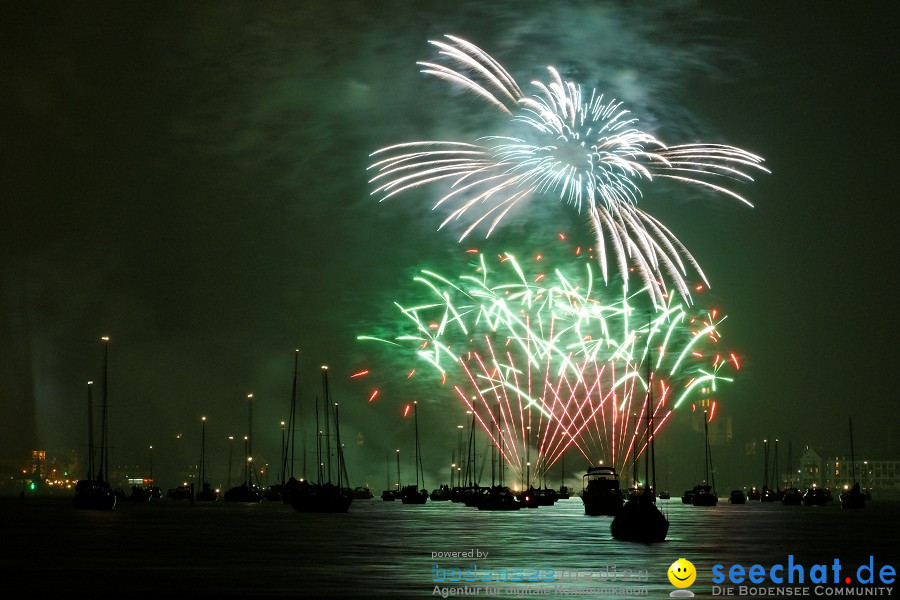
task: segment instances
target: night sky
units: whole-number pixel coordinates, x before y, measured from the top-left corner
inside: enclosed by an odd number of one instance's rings
[[[415,62],[434,58],[428,40],[453,32],[485,48],[522,82],[545,78],[547,64],[571,79],[625,101],[643,127],[669,143],[702,141],[732,144],[764,156],[771,173],[739,189],[756,207],[675,186],[647,185],[640,205],[666,223],[698,259],[713,284],[710,297],[728,316],[722,335],[744,357],[745,369],[721,397],[723,415],[733,418],[735,457],[751,442],[774,435],[828,455],[848,454],[847,417],[854,417],[857,453],[872,459],[900,459],[894,408],[897,352],[894,149],[897,132],[897,3],[669,3],[667,8],[605,2],[430,2],[413,11],[406,2],[336,2],[329,3],[5,4],[0,9],[2,204],[0,223],[0,326],[3,459],[21,459],[35,445],[54,453],[85,446],[85,381],[101,377],[103,335],[110,335],[110,393],[113,457],[139,462],[153,443],[164,466],[195,460],[201,415],[208,415],[213,470],[224,470],[226,436],[246,433],[246,393],[254,392],[258,452],[274,464],[290,397],[294,347],[301,350],[301,397],[307,417],[319,386],[319,366],[329,364],[333,396],[341,402],[342,433],[357,446],[348,466],[354,484],[383,485],[385,451],[409,442],[399,411],[408,397],[390,390],[369,406],[365,389],[346,379],[355,369],[405,369],[376,361],[354,338],[383,327],[413,270],[428,265],[457,271],[460,250],[483,242],[483,231],[460,245],[455,229],[436,231],[443,216],[429,210],[441,187],[404,194],[379,205],[367,181],[368,153],[391,143],[422,139],[470,139],[490,132],[496,115],[446,83],[421,74]],[[540,247],[555,229],[588,236],[588,225],[563,204],[535,199],[496,235],[527,250]],[[448,460],[460,408],[424,404],[422,417],[436,448],[424,457],[433,473]],[[33,400],[35,438],[26,409]],[[695,470],[675,473],[688,484]]]

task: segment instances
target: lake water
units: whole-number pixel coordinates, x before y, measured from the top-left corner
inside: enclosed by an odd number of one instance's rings
[[[667,597],[675,589],[666,577],[669,566],[681,556],[692,562],[699,575],[690,589],[699,597],[723,597],[727,590],[713,588],[711,567],[722,563],[726,574],[733,564],[770,566],[788,563],[788,554],[805,569],[807,590],[814,596],[818,588],[808,580],[813,564],[826,564],[830,579],[835,558],[841,562],[841,579],[850,574],[853,585],[829,583],[818,590],[823,598],[841,588],[863,589],[856,583],[857,568],[873,558],[876,574],[883,565],[899,566],[900,505],[875,502],[858,511],[842,510],[836,502],[824,507],[787,507],[777,504],[719,505],[713,508],[692,507],[677,500],[659,501],[671,524],[667,542],[651,545],[622,542],[610,538],[608,517],[585,517],[580,499],[574,497],[550,507],[514,512],[483,512],[446,501],[417,506],[379,500],[355,501],[347,515],[301,514],[279,503],[267,502],[258,505],[206,504],[166,501],[144,505],[120,504],[114,512],[74,510],[68,498],[2,500],[3,572],[37,585],[80,585],[91,581],[111,596],[206,595],[417,598],[435,597],[435,587],[477,591],[477,597],[601,597],[646,590],[648,597]],[[474,573],[477,578],[489,574],[542,579],[518,582],[448,581]],[[488,556],[433,558],[436,552],[468,552],[474,550]],[[885,597],[895,589],[879,582],[864,587]],[[738,598],[742,589],[726,580],[720,587],[730,587]],[[784,597],[772,590],[753,597]],[[547,581],[548,569],[554,569],[556,581]],[[577,576],[560,582],[563,571]],[[779,587],[768,581],[760,587]]]

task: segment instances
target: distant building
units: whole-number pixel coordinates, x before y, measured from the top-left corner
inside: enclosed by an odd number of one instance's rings
[[[823,462],[821,457],[812,449],[807,447],[805,451],[800,457],[798,465],[798,478],[795,486],[802,491],[808,488],[823,486]]]
[[[44,463],[46,460],[46,450],[32,450],[32,457],[30,474],[39,479],[47,475],[44,470]]]
[[[855,460],[855,479],[864,491],[870,491],[874,497],[900,497],[900,460]],[[833,457],[825,461],[825,470],[824,486],[839,490],[851,487],[854,482],[854,466],[849,459],[842,457]]]
[[[854,480],[854,466],[848,457],[832,456],[822,459],[812,448],[807,448],[800,459],[798,467],[799,480],[795,485],[801,489],[815,486],[827,488],[838,491],[852,487]],[[870,491],[874,498],[883,497],[893,498],[900,497],[900,460],[855,460],[855,479],[864,491]]]
[[[883,461],[863,461],[863,476],[860,483],[865,488],[870,490],[877,497],[885,496],[890,497],[895,497],[900,496],[900,460],[887,460]]]

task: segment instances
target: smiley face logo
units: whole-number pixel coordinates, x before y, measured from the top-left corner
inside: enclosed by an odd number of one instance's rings
[[[672,564],[668,570],[668,577],[672,585],[678,588],[687,588],[695,581],[696,575],[696,569],[692,563],[683,558],[680,558]]]

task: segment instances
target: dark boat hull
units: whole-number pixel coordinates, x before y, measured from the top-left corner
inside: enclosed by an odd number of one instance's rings
[[[478,510],[493,511],[512,511],[522,509],[522,503],[518,501],[508,488],[494,488],[480,495],[477,504]]]
[[[428,499],[428,495],[427,490],[417,490],[415,486],[408,486],[401,490],[401,499],[403,504],[425,504]]]
[[[429,497],[431,501],[451,501],[451,490],[449,486],[445,485],[441,485],[439,488],[432,491]]]
[[[191,490],[189,486],[178,486],[180,487],[168,490],[167,494],[167,498],[173,500],[192,500],[192,494]]]
[[[76,493],[73,499],[73,505],[77,508],[81,509],[100,510],[111,510],[115,508],[117,499],[108,482],[93,480],[81,480],[76,483]]]
[[[854,492],[852,491],[840,496],[841,507],[851,509],[861,509],[865,507],[865,495],[860,492]]]
[[[717,505],[718,500],[717,496],[709,485],[701,484],[694,487],[689,496],[691,505],[696,506],[713,506]],[[687,491],[685,495],[689,495]]]
[[[646,543],[653,543],[665,541],[670,523],[658,509],[650,497],[630,499],[616,515],[611,523],[610,530],[613,537],[619,540]]]
[[[294,498],[292,506],[297,512],[314,513],[347,513],[353,500],[353,496],[350,490],[329,484],[322,485],[305,485]]]
[[[614,469],[607,467],[591,467],[583,477],[584,485],[581,496],[584,506],[585,514],[589,516],[615,515],[623,507],[624,499],[620,487],[618,475]]]
[[[285,484],[280,487],[280,494],[282,503],[288,505],[292,504],[297,497],[303,485],[303,483],[291,476]]]
[[[533,488],[529,488],[529,489],[519,493],[518,500],[523,508],[537,508],[541,505],[538,496]]]
[[[219,497],[219,493],[214,489],[207,483],[204,483],[200,491],[196,493],[195,498],[197,501],[206,502],[212,502],[217,501]]]
[[[133,503],[146,503],[151,500],[152,494],[150,490],[137,486],[132,486],[132,490],[130,495],[120,499],[123,501]]]
[[[697,493],[692,496],[691,501],[692,506],[713,506],[717,505],[718,499],[716,495],[711,493]]]
[[[782,504],[788,506],[800,506],[802,503],[802,495],[796,488],[790,488],[785,490],[782,498]]]
[[[802,497],[802,504],[805,506],[823,506],[827,503],[828,499],[824,491],[815,488],[811,488],[806,491]]]
[[[551,488],[537,488],[535,492],[536,499],[538,506],[551,506],[556,503],[558,496],[557,492]]]
[[[261,493],[257,488],[244,485],[241,485],[227,490],[224,495],[224,502],[258,503],[262,501],[263,497]]]

